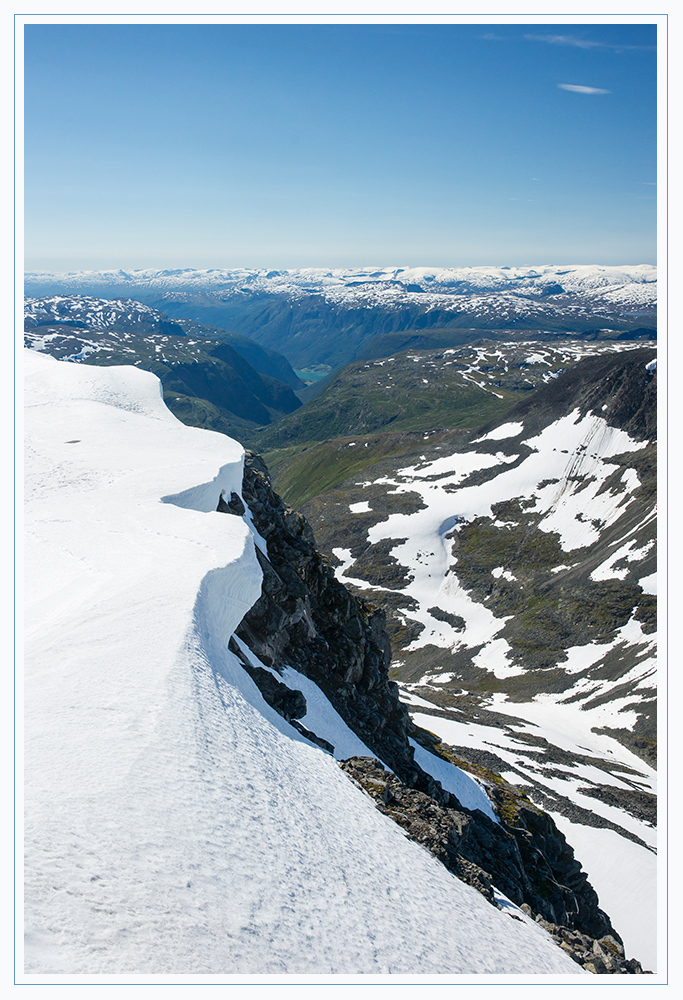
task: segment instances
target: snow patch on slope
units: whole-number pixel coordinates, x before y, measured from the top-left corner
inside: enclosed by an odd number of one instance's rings
[[[383,477],[377,483],[394,486],[394,492],[418,492],[424,505],[421,510],[408,514],[394,513],[368,530],[370,544],[387,539],[403,539],[391,552],[413,578],[403,591],[418,602],[419,607],[408,615],[425,628],[409,648],[415,650],[431,643],[453,649],[490,644],[482,654],[487,665],[499,678],[521,672],[507,662],[507,642],[495,639],[507,619],[497,619],[485,606],[473,600],[450,569],[458,556],[451,539],[459,524],[480,516],[491,516],[494,504],[516,497],[534,499],[526,511],[539,514],[538,528],[558,535],[562,548],[567,552],[590,544],[599,537],[599,532],[618,518],[631,490],[638,486],[636,473],[608,461],[610,457],[644,448],[646,443],[633,440],[626,432],[609,426],[602,417],[575,411],[551,423],[540,434],[520,442],[533,450],[520,463],[517,456],[473,451],[455,454],[399,470],[394,477]],[[428,609],[436,607],[466,620],[465,630],[455,630],[450,623],[435,619]],[[467,486],[469,473],[498,466],[502,470],[490,480]],[[344,556],[343,579],[351,580],[352,564],[350,551]],[[619,473],[619,482],[610,489],[605,488],[606,479]]]
[[[475,444],[490,440],[501,440],[518,436],[524,428],[522,423],[518,422],[508,422],[497,427],[488,433],[476,439],[471,443]],[[528,359],[527,363],[534,363],[538,360],[543,360],[541,355],[535,355],[532,359]]]

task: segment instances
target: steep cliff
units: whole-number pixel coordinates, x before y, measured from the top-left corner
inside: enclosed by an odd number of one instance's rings
[[[434,751],[428,737],[415,726],[399,699],[397,685],[387,679],[391,655],[382,611],[350,593],[336,578],[332,568],[316,549],[313,533],[305,518],[288,507],[272,489],[267,469],[259,455],[246,453],[242,498],[265,545],[257,553],[263,573],[262,595],[242,620],[235,634],[265,666],[258,667],[235,642],[232,647],[270,705],[311,740],[330,752],[335,751],[324,732],[313,732],[298,721],[306,715],[306,698],[278,677],[290,666],[316,683],[345,722],[378,759],[356,757],[343,763],[343,768],[410,837],[423,844],[452,872],[497,904],[496,889],[532,915],[580,965],[592,972],[643,972],[638,962],[625,959],[621,941],[567,842],[550,817],[501,779],[486,782],[497,816],[493,820],[480,809],[468,808],[415,761],[415,739]],[[240,498],[233,494],[229,502],[222,498],[218,509],[240,516],[244,512]]]

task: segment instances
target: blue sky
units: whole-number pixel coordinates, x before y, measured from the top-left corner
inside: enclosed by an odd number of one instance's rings
[[[656,250],[656,25],[611,24],[222,24],[29,24],[25,26],[25,246],[27,269],[174,267],[264,267],[582,263],[655,263]]]

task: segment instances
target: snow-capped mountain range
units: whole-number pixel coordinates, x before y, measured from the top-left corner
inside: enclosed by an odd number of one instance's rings
[[[609,266],[546,266],[532,267],[412,268],[371,268],[278,270],[246,269],[87,271],[58,273],[30,272],[24,277],[27,295],[78,294],[108,297],[123,296],[141,299],[176,318],[187,318],[233,330],[281,352],[299,369],[315,364],[342,365],[356,357],[363,344],[378,334],[399,330],[448,328],[577,333],[611,331],[615,335],[654,326],[656,310],[656,269],[653,265]]]
[[[476,267],[442,268],[412,267],[328,269],[314,268],[283,270],[251,269],[187,269],[165,270],[154,269],[59,272],[26,272],[26,291],[49,283],[67,290],[84,292],[89,286],[108,287],[117,291],[123,288],[231,294],[257,292],[284,295],[293,298],[319,293],[330,301],[370,305],[418,301],[413,297],[428,295],[431,305],[447,308],[455,296],[495,293],[540,296],[581,296],[633,307],[654,307],[656,303],[656,267],[652,265],[610,266],[606,265],[558,266],[543,265],[538,267]]]

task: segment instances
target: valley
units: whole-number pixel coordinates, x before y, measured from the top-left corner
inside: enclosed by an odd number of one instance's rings
[[[110,300],[74,295],[25,300],[24,346],[62,360],[105,366],[132,364],[154,373],[161,379],[166,403],[174,414],[187,425],[209,428],[242,439],[253,429],[267,424],[301,406],[293,388],[303,385],[284,358],[262,348],[245,338],[189,321],[185,323],[171,322],[166,315],[133,300]]]

